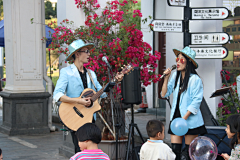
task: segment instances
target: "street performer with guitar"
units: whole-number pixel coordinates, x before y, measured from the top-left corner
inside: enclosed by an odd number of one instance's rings
[[[93,108],[95,108],[91,106],[97,105],[99,106],[98,102],[94,102],[91,96],[82,96],[82,92],[86,89],[90,89],[85,93],[90,93],[97,92],[102,90],[100,97],[103,98],[107,97],[106,93],[103,93],[102,87],[98,81],[95,72],[91,70],[85,68],[83,65],[89,62],[90,53],[89,50],[93,48],[95,44],[86,44],[83,40],[79,39],[74,41],[70,44],[68,48],[70,53],[66,59],[66,61],[74,60],[74,63],[67,67],[61,69],[59,78],[56,85],[53,95],[53,98],[55,102],[61,101],[62,103],[59,108],[59,114],[60,118],[64,117],[68,120],[75,117],[79,118],[79,122],[81,119],[88,118],[88,121],[92,121],[95,122],[96,117],[94,114],[94,118],[89,114],[84,115],[85,111],[89,111]],[[80,149],[78,145],[78,141],[75,132],[80,126],[75,126],[77,128],[73,129],[64,123],[68,128],[72,130],[71,132],[72,138],[75,148],[75,153],[80,152]],[[121,81],[123,77],[123,73],[118,73],[115,77],[116,80]],[[60,110],[61,106],[68,108],[64,112],[65,115],[61,117],[60,114]],[[74,123],[78,124],[76,120],[68,121],[71,123],[74,125]],[[77,109],[82,107],[87,108],[82,110]],[[74,112],[74,116],[69,113]]]

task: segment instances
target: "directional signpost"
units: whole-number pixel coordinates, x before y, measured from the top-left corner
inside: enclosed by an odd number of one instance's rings
[[[170,6],[177,6],[181,7],[186,6],[186,0],[168,0],[169,7]]]
[[[228,50],[224,47],[204,47],[200,48],[200,47],[198,48],[192,47],[192,51],[193,49],[196,53],[196,57],[194,58],[209,59],[222,59],[226,57],[227,57],[228,53]]]
[[[227,8],[222,7],[218,7],[216,8],[192,8],[192,12],[191,12],[192,14],[191,19],[194,20],[219,20],[226,19],[228,17],[229,13]]]
[[[182,22],[181,20],[153,20],[151,24],[153,24],[153,28],[152,29],[153,31],[162,32],[181,32],[183,31],[183,27]]]
[[[191,34],[191,44],[194,45],[199,45],[210,44],[208,45],[217,44],[226,44],[229,40],[229,35],[226,33],[200,33],[194,34],[195,33]]]
[[[190,8],[189,5],[189,0],[167,0],[168,4],[171,6],[175,6],[184,7],[184,20],[153,20],[151,24],[154,26],[150,28],[154,31],[161,32],[183,32],[184,36],[184,48],[185,46],[194,45],[217,45],[226,44],[229,40],[229,35],[226,33],[189,33],[189,20],[220,20],[225,19],[228,17],[229,13],[228,9],[224,7],[219,7],[197,8]],[[207,47],[191,47],[196,53],[196,58],[205,58],[203,59],[209,58],[211,59],[224,58],[228,55],[228,51],[227,49],[223,47],[214,46],[211,46]]]

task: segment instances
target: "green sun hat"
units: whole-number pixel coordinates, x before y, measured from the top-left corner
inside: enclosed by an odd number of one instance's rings
[[[93,48],[94,46],[95,45],[91,43],[87,44],[83,41],[83,40],[79,39],[74,41],[68,46],[68,49],[70,53],[65,60],[68,61],[74,60],[73,59],[72,55],[76,53],[78,51],[84,47],[87,47],[89,50]]]
[[[177,57],[180,53],[182,54],[189,58],[192,63],[193,63],[197,70],[198,66],[198,64],[195,60],[196,52],[191,49],[191,48],[187,46],[187,48],[186,46],[183,50],[173,49],[173,51]]]

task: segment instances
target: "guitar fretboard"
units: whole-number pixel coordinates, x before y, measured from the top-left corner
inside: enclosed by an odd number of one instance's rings
[[[93,102],[99,98],[102,94],[105,87],[104,85],[101,90],[100,90],[95,94],[91,97],[92,102]]]

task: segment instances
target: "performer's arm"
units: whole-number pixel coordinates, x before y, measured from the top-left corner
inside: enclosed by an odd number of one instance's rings
[[[189,85],[190,89],[190,94],[192,101],[190,105],[188,106],[187,110],[191,112],[191,113],[195,115],[199,111],[203,96],[203,86],[202,81],[196,74],[194,78],[194,79],[191,80],[191,84]]]
[[[188,119],[188,118],[191,114],[190,110],[189,112],[188,110],[187,112],[182,118],[186,120]]]
[[[162,97],[164,98],[169,96],[173,91],[174,84],[175,80],[175,74],[173,75],[169,83],[168,82],[169,78],[171,74],[171,69],[169,68],[163,72],[165,73],[163,74],[167,74],[166,75],[164,78],[164,82],[162,87],[161,96]]]
[[[60,97],[60,101],[68,103],[76,103],[81,104],[85,106],[87,106],[91,105],[90,97],[86,98],[80,98],[82,99],[76,98],[71,98],[65,95],[64,95]]]
[[[56,87],[53,94],[53,98],[55,102],[62,101],[62,102],[73,103],[77,103],[88,106],[91,104],[90,98],[85,98],[81,99],[75,98],[71,98],[65,95],[64,94],[66,90],[68,83],[68,77],[65,69],[63,67],[60,72],[60,76],[57,82]]]

